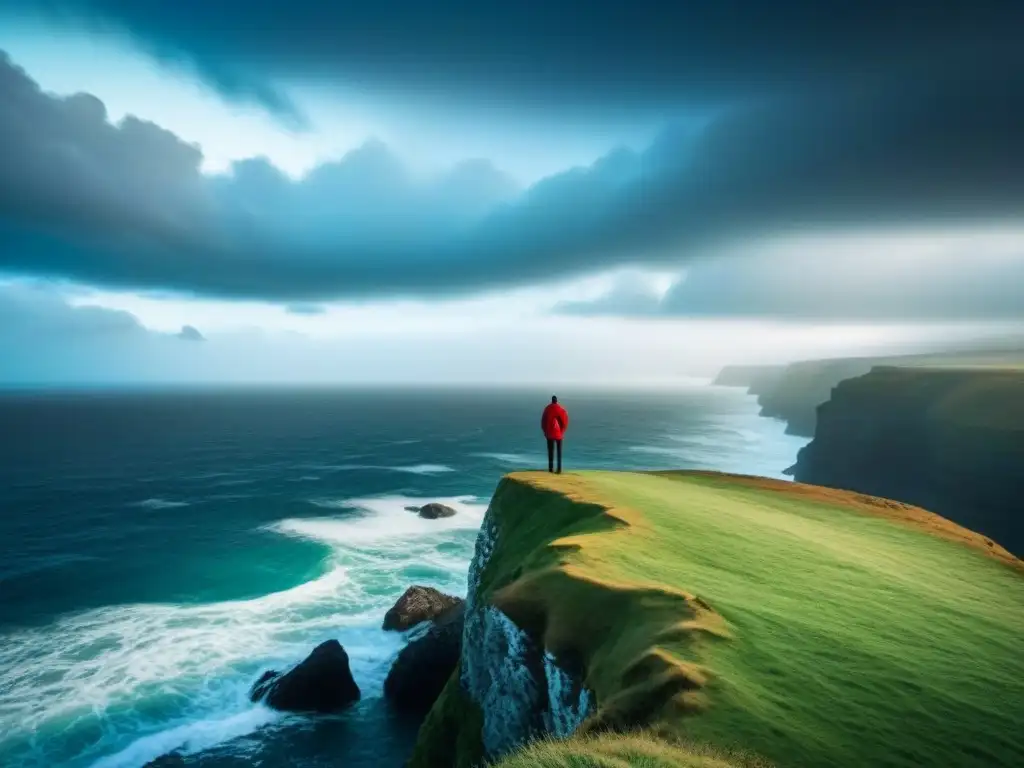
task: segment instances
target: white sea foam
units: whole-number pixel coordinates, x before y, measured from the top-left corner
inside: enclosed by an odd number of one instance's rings
[[[405,473],[421,475],[430,475],[447,473],[456,471],[451,467],[444,465],[423,463],[425,464],[391,466],[387,465],[354,464],[332,465],[318,465],[318,469],[337,472],[344,471],[379,471]]]
[[[268,527],[274,532],[320,542],[330,548],[323,575],[293,588],[251,599],[194,605],[131,605],[102,608],[64,617],[45,627],[21,629],[4,635],[0,653],[0,764],[26,766],[68,765],[101,768],[136,768],[171,750],[198,751],[271,724],[278,715],[248,701],[248,689],[263,669],[286,668],[305,657],[316,644],[332,637],[340,640],[349,653],[353,673],[366,698],[380,696],[386,671],[404,639],[380,629],[381,616],[414,578],[429,578],[431,584],[450,592],[463,593],[473,537],[451,538],[452,530],[478,528],[487,504],[471,496],[424,499],[388,496],[338,501],[336,505],[363,511],[362,516],[344,519],[288,519]],[[453,518],[425,521],[404,508],[437,500],[459,510]],[[83,729],[95,735],[89,743],[77,744]]]
[[[347,509],[351,508],[347,500],[341,499],[309,499],[309,503],[317,507],[328,509]],[[272,530],[276,530],[277,523],[267,527]]]
[[[145,509],[156,510],[168,509],[189,506],[189,502],[168,500],[160,498],[148,498],[133,505]]]
[[[388,468],[396,471],[414,474],[427,475],[437,474],[453,472],[453,468],[444,465],[428,464],[417,464],[419,465],[392,467]]]
[[[319,507],[358,510],[365,513],[359,517],[337,518],[292,518],[273,524],[270,529],[280,533],[306,538],[334,545],[355,545],[394,539],[402,540],[459,529],[478,529],[486,509],[486,503],[472,496],[417,498],[393,495],[349,500],[320,499],[310,502]],[[439,502],[456,509],[456,516],[432,520],[424,519],[409,511],[407,507],[419,507],[429,502]]]
[[[185,754],[198,752],[237,737],[243,736],[280,719],[282,715],[262,706],[255,706],[244,711],[224,717],[206,719],[181,725],[140,738],[121,751],[95,761],[92,768],[136,768],[147,763],[155,757],[175,751]]]

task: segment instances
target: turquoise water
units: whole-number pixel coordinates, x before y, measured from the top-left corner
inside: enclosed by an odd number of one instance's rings
[[[417,724],[394,718],[381,699],[382,679],[404,639],[378,629],[385,611],[409,584],[422,583],[462,595],[476,531],[496,482],[507,470],[542,467],[547,461],[538,419],[549,393],[478,391],[232,391],[7,394],[0,397],[0,755],[3,766],[135,767],[177,749],[189,764],[208,766],[400,766],[409,752]],[[573,420],[565,445],[565,468],[713,468],[778,476],[806,441],[783,435],[783,424],[756,417],[756,403],[736,390],[696,386],[669,393],[559,393]],[[334,718],[287,717],[247,701],[248,688],[261,671],[298,662],[318,643],[333,636],[345,644],[364,698],[356,708]],[[460,510],[455,518],[426,522],[403,508],[428,501],[444,501]]]

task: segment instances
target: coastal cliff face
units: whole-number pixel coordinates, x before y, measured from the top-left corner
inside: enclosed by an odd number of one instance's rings
[[[987,536],[1017,555],[1024,553],[1024,369],[949,369],[878,367],[866,375],[840,382],[829,400],[817,408],[817,430],[813,441],[801,451],[794,469],[796,481],[845,489],[902,501],[928,508],[959,524]]]
[[[482,575],[491,559],[500,531],[495,521],[496,514],[492,506],[485,518],[477,543],[475,556],[470,568],[466,621],[459,678],[459,685],[470,701],[480,709],[482,757],[491,759],[507,753],[534,737],[547,734],[564,737],[572,733],[591,711],[592,698],[581,682],[559,666],[550,652],[545,651],[538,638],[532,637],[498,608],[490,604],[481,583]]]
[[[567,671],[545,647],[538,631],[527,632],[495,605],[495,593],[517,579],[522,570],[515,556],[508,557],[514,545],[512,537],[499,520],[523,489],[507,477],[499,486],[484,518],[469,571],[462,650],[459,666],[437,704],[427,718],[410,765],[425,768],[441,765],[467,767],[498,758],[540,736],[551,735],[562,738],[572,734],[593,710],[593,696],[582,684],[580,670]],[[504,544],[505,557],[497,558],[494,551]]]
[[[752,387],[751,394],[757,394],[762,416],[781,419],[787,421],[787,434],[810,437],[815,434],[817,406],[829,399],[833,388],[843,380],[862,375],[871,369],[873,361],[865,358],[850,358],[846,359],[807,361],[789,364],[779,375],[762,382],[762,387],[755,391]]]

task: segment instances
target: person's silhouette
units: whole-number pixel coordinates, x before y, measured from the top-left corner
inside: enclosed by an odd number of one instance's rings
[[[562,443],[569,421],[567,411],[558,402],[557,396],[552,396],[550,404],[545,407],[541,420],[541,427],[547,441],[548,463],[548,472],[555,472],[554,463],[555,455],[557,451],[557,472],[562,473]]]

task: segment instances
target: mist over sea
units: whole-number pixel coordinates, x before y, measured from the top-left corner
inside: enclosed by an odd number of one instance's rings
[[[417,724],[391,716],[380,695],[384,676],[404,639],[379,629],[384,613],[407,586],[421,582],[462,596],[477,528],[497,482],[508,471],[547,465],[538,419],[551,392],[455,391],[253,390],[0,394],[0,766],[132,767],[179,748],[190,766],[400,766],[411,750]],[[780,477],[806,440],[783,435],[783,424],[758,417],[756,402],[739,390],[694,385],[669,392],[558,392],[572,419],[565,445],[565,469],[710,468]],[[248,701],[247,690],[261,671],[299,662],[319,641],[336,636],[348,650],[364,700],[341,716],[316,719],[285,716]],[[455,518],[427,521],[404,508],[439,500],[459,510]]]

